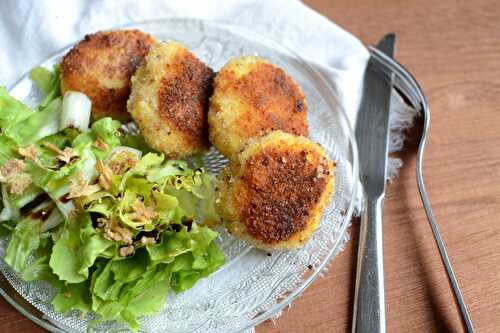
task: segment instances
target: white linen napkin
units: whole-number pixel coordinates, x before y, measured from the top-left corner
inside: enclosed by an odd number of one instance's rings
[[[341,103],[347,114],[353,129],[362,93],[363,74],[369,57],[368,51],[358,39],[321,15],[297,0],[207,0],[203,1],[193,0],[174,1],[158,0],[126,0],[114,1],[96,0],[92,1],[68,0],[63,1],[49,0],[45,1],[27,0],[3,0],[0,13],[0,84],[10,88],[24,73],[67,45],[80,39],[85,35],[100,30],[107,29],[133,22],[172,17],[195,18],[222,21],[239,25],[278,41],[285,46],[294,50],[322,71],[339,89]],[[415,115],[414,111],[406,107],[399,96],[393,94],[392,98],[390,151],[401,150],[403,143],[403,130],[411,126]],[[388,176],[393,178],[401,164],[400,160],[391,159]]]

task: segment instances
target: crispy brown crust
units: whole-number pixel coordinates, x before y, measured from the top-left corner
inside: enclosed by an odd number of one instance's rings
[[[307,228],[312,208],[317,204],[325,190],[330,173],[327,159],[317,163],[311,163],[307,155],[316,153],[305,149],[299,151],[288,149],[268,148],[252,156],[246,161],[245,170],[241,178],[241,182],[235,195],[241,220],[246,226],[248,233],[253,237],[267,244],[271,244],[289,239],[294,234]],[[312,161],[318,160],[313,157]]]
[[[180,49],[176,54],[172,62],[167,65],[169,69],[168,73],[175,73],[175,75],[168,75],[161,80],[158,91],[158,111],[161,121],[178,130],[187,144],[208,146],[208,129],[207,120],[208,102],[212,92],[212,86],[214,74],[211,68],[207,66],[186,49]]]
[[[242,113],[235,124],[240,135],[249,138],[261,135],[273,130],[281,130],[292,134],[306,136],[308,135],[307,114],[307,106],[303,92],[295,82],[281,69],[267,62],[262,62],[252,68],[250,72],[238,79],[234,72],[222,70],[215,79],[215,88],[218,94],[232,93],[248,106],[249,112]],[[217,112],[217,106],[213,110]]]
[[[61,64],[62,91],[76,90],[86,94],[92,101],[92,116],[93,120],[108,116],[124,121],[131,120],[126,108],[127,99],[130,93],[130,78],[141,63],[148,51],[151,44],[155,42],[153,37],[138,30],[117,30],[100,32],[87,36],[65,55]]]

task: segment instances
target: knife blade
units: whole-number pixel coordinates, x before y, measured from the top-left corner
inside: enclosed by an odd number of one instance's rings
[[[363,89],[363,95],[355,131],[359,155],[359,173],[364,195],[364,208],[361,220],[353,318],[352,333],[382,333],[386,332],[385,315],[385,304],[383,266],[382,209],[384,200],[388,151],[390,98],[392,88],[393,74],[385,72],[374,58],[370,58],[365,73]],[[393,58],[396,38],[395,34],[389,33],[377,44],[377,48]]]
[[[358,146],[360,167],[360,179],[367,194],[374,195],[382,193],[385,188],[385,178],[387,158],[389,126],[389,118],[390,98],[392,86],[392,74],[385,73],[375,59],[371,58],[366,68],[364,83],[362,102],[356,125],[355,133]],[[392,57],[394,52],[395,34],[388,34],[378,43],[377,48]]]

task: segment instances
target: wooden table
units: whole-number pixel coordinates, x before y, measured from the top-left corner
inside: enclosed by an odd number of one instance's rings
[[[308,0],[308,4],[353,33],[366,43],[374,43],[387,32],[394,31],[398,37],[397,59],[412,71],[422,85],[429,99],[432,111],[431,132],[425,160],[425,175],[431,200],[473,320],[478,332],[500,332],[500,187],[500,1],[447,0],[403,1]],[[415,142],[411,140],[403,154],[405,163],[398,180],[389,186],[385,210],[385,267],[388,332],[460,332],[462,329],[451,291],[420,201],[415,181]],[[257,327],[257,333],[286,332],[349,332],[353,302],[353,285],[357,244],[358,226],[356,221],[350,231],[353,239],[342,254],[334,260],[329,270],[309,288],[275,323],[267,322]],[[0,304],[0,332],[44,332],[1,299]]]
[[[350,31],[366,43],[376,43],[379,38],[389,31],[397,32],[398,42],[396,57],[417,77],[429,99],[432,113],[429,143],[426,151],[424,172],[431,201],[477,332],[500,332],[500,192],[500,1],[420,0],[416,1],[385,0],[381,1],[331,0],[311,0],[306,2],[333,21]],[[403,154],[405,163],[398,180],[389,186],[386,200],[384,228],[386,298],[388,332],[459,332],[463,331],[443,267],[420,201],[415,180],[415,142],[410,142]],[[276,325],[265,323],[256,329],[258,333],[283,332],[349,332],[352,317],[353,287],[358,228],[356,223],[349,233],[354,237],[345,250],[333,263],[323,278],[318,280],[277,320]]]

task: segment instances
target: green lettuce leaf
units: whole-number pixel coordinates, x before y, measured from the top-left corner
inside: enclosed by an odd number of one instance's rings
[[[50,255],[45,255],[35,258],[32,263],[22,271],[20,275],[22,279],[29,282],[31,281],[42,280],[46,281],[50,283],[56,287],[61,287],[63,284],[53,272],[49,264]]]
[[[193,176],[193,171],[189,167],[187,163],[183,161],[174,160],[167,161],[160,166],[156,166],[151,168],[147,171],[147,178],[149,182],[163,183],[168,177],[179,176]]]
[[[53,100],[42,110],[31,114],[21,122],[15,124],[8,127],[4,130],[5,135],[12,139],[16,143],[21,146],[26,146],[35,142],[45,137],[55,134],[59,131],[59,122],[61,103],[60,97]]]
[[[42,67],[37,67],[32,69],[30,73],[30,78],[37,86],[44,95],[44,98],[39,105],[40,110],[41,109],[45,108],[48,104],[61,95],[60,86],[60,68],[58,64],[56,64],[52,72]]]
[[[179,292],[184,291],[191,288],[200,278],[205,277],[215,271],[223,265],[225,260],[224,255],[215,243],[211,243],[206,250],[207,252],[203,254],[199,252],[186,253],[176,258],[176,259],[172,267],[172,277],[171,286],[174,291]]]
[[[191,192],[185,189],[176,189],[174,186],[166,185],[163,190],[166,194],[177,198],[178,200],[180,212],[181,214],[189,219],[195,219],[197,211],[197,206],[199,199]]]
[[[26,281],[44,280],[48,282],[54,286],[59,288],[64,285],[52,271],[49,265],[50,255],[52,251],[53,242],[51,237],[46,233],[41,235],[39,248],[33,252],[35,258],[20,274],[21,278]]]
[[[151,196],[156,185],[147,181],[146,179],[138,177],[132,177],[127,180],[126,185],[126,192],[134,193],[136,198],[139,197],[143,199],[145,204],[149,205],[151,201]]]
[[[71,145],[76,149],[90,149],[96,158],[103,160],[107,158],[114,148],[120,146],[120,133],[118,130],[121,126],[120,122],[108,117],[97,120],[91,126],[91,130],[77,135],[72,141]],[[98,148],[95,144],[98,138],[104,142],[108,147],[104,150]]]
[[[17,148],[18,148],[15,142],[4,134],[0,134],[0,165],[2,165],[10,159],[16,157],[17,155]]]
[[[96,158],[91,149],[90,143],[80,145],[74,148],[78,157],[75,162],[64,166],[58,170],[53,170],[32,162],[28,161],[26,165],[27,172],[31,175],[33,183],[37,186],[42,189],[53,199],[61,213],[67,218],[75,208],[73,201],[68,201],[64,198],[69,192],[73,181],[79,172],[84,179],[90,180],[96,173],[95,166],[96,162]]]
[[[61,233],[54,245],[49,264],[53,271],[60,279],[69,283],[79,283],[88,279],[89,275],[88,269],[93,265],[96,259],[102,252],[115,245],[113,242],[105,239],[93,229],[91,220],[89,214],[84,214],[77,219],[71,220],[67,220]]]
[[[188,242],[184,242],[183,240],[176,236],[174,232],[164,232],[160,243],[149,245],[147,247],[147,251],[148,251],[153,264],[164,263],[170,263],[174,261],[176,257],[184,253],[186,253],[192,250],[192,246]]]
[[[179,199],[174,196],[169,195],[161,192],[155,192],[157,191],[153,192],[153,196],[155,204],[155,207],[160,211],[170,211],[176,208],[179,204]]]
[[[122,304],[123,303],[127,304],[121,312],[121,316],[122,320],[129,324],[132,329],[139,330],[139,325],[137,318],[144,315],[151,315],[159,311],[164,307],[169,289],[170,272],[166,266],[158,266],[156,270],[147,272],[135,283],[129,285],[124,288]]]
[[[30,72],[30,78],[44,94],[46,94],[50,92],[52,88],[52,86],[51,82],[53,79],[53,73],[47,69],[43,67],[35,67],[37,68],[33,68]]]
[[[166,265],[159,265],[139,275],[134,275],[134,279],[128,277],[129,282],[124,283],[125,280],[114,280],[111,266],[108,262],[106,268],[96,271],[98,276],[93,284],[93,288],[96,288],[97,280],[107,281],[108,287],[113,292],[104,292],[104,286],[99,286],[98,290],[102,295],[111,300],[106,300],[99,296],[94,291],[92,307],[95,312],[102,317],[98,321],[119,320],[126,322],[133,330],[139,330],[138,316],[153,314],[162,309],[165,303],[169,289],[170,271]],[[122,265],[120,269],[125,268]]]
[[[91,289],[92,295],[92,309],[102,317],[98,321],[115,320],[125,321],[132,329],[139,329],[138,318],[143,315],[153,314],[163,308],[170,287],[179,292],[189,289],[201,278],[206,276],[220,267],[224,262],[224,257],[222,253],[213,241],[218,234],[207,228],[193,224],[190,229],[183,226],[179,232],[168,231],[164,232],[160,243],[148,245],[145,249],[138,249],[133,257],[120,260],[111,260],[106,263],[101,262],[92,277]]]
[[[216,197],[215,188],[213,185],[215,181],[214,177],[210,174],[204,173],[202,176],[202,184],[198,190],[198,194],[201,198],[200,205],[200,211],[203,218],[208,221],[214,222],[218,222],[220,219],[220,217],[216,210],[215,205],[215,201]]]
[[[24,104],[9,95],[5,87],[0,87],[0,130],[5,131],[9,128],[21,122],[33,114],[33,110],[28,107]]]
[[[55,152],[44,146],[48,143],[62,150],[69,145],[70,141],[68,137],[65,133],[61,132],[56,134],[52,135],[46,137],[34,144],[34,145],[37,150],[37,156],[38,162],[42,167],[49,168],[55,168],[58,166],[58,162]]]
[[[5,195],[9,201],[12,208],[17,210],[24,206],[35,199],[37,197],[44,192],[43,191],[43,190],[34,185],[31,185],[22,192],[24,193],[18,194],[6,193]]]
[[[121,126],[121,123],[118,121],[108,117],[95,121],[91,126],[93,133],[95,133],[96,137],[100,137],[106,144],[112,147],[119,146],[121,144],[120,139],[120,135],[118,130]]]
[[[185,228],[174,235],[185,244],[189,244],[191,251],[180,255],[175,260],[172,265],[172,278],[171,285],[172,289],[178,292],[186,290],[190,288],[201,278],[207,276],[224,264],[224,255],[213,241],[217,237],[217,233],[206,227],[201,227],[193,223],[190,232]]]
[[[48,277],[52,272],[48,263],[50,256],[46,255],[47,256],[42,256],[37,258],[27,267],[22,271],[20,275],[22,279],[28,282],[38,280],[48,280]]]
[[[22,272],[27,266],[29,256],[38,248],[40,244],[41,222],[40,220],[28,218],[24,218],[18,222],[13,233],[5,254],[4,261],[16,272]]]
[[[77,135],[71,142],[71,146],[77,155],[77,159],[70,164],[65,165],[57,170],[52,169],[58,164],[55,152],[44,147],[43,144],[50,143],[62,150],[66,146],[70,143],[67,131],[49,136],[39,141],[36,145],[39,155],[39,160],[36,164],[28,160],[27,165],[28,172],[32,177],[33,183],[38,187],[44,190],[52,198],[63,215],[67,218],[75,207],[73,202],[65,200],[65,195],[69,193],[72,182],[78,173],[82,173],[83,179],[90,179],[97,174],[95,167],[97,155],[104,159],[119,141],[116,136],[118,132],[119,123],[114,121],[109,118],[105,118],[96,122],[91,131]],[[97,136],[94,127],[103,136],[108,145],[107,151],[102,151],[94,146]]]
[[[153,149],[149,146],[147,144],[142,136],[135,134],[125,134],[120,137],[121,145],[123,146],[130,147],[136,149],[140,151],[144,154],[151,153],[159,153]]]
[[[85,313],[91,310],[92,298],[89,289],[89,281],[84,282],[75,284],[68,284],[61,287],[59,292],[52,301],[51,303],[54,307],[55,310],[64,313],[66,313],[72,310],[79,310]]]
[[[134,176],[141,175],[146,175],[148,169],[154,166],[159,165],[163,162],[165,156],[152,153],[149,153],[142,157],[140,161],[135,164],[132,168],[125,172],[122,178],[119,190],[122,192],[125,190],[126,184],[128,179]]]
[[[2,221],[0,224],[0,237],[4,237],[8,236],[12,234],[15,228],[13,221]]]
[[[108,261],[106,265],[101,270],[94,273],[95,278],[91,286],[92,294],[94,298],[98,298],[98,302],[93,302],[93,310],[96,311],[99,307],[99,301],[109,300],[114,301],[118,300],[119,293],[125,282],[123,281],[115,280],[113,270],[112,272],[111,265],[112,261]]]
[[[172,288],[176,291],[183,291],[192,287],[196,281],[216,270],[224,263],[224,257],[222,253],[213,241],[217,237],[217,233],[208,228],[192,224],[190,231],[185,225],[179,232],[164,232],[160,243],[146,246],[151,259],[151,264],[155,265],[160,263],[171,264],[172,278]]]
[[[92,285],[92,289],[93,295],[98,297],[102,300],[117,300],[122,287],[127,283],[133,282],[142,276],[146,271],[149,260],[146,251],[138,250],[134,256],[121,260],[109,260],[100,272],[96,273],[97,275]]]
[[[0,184],[0,188],[2,195],[2,209],[0,213],[0,222],[2,222],[14,220],[19,218],[20,212],[13,207],[12,208],[11,202],[9,199],[9,195],[6,184]]]
[[[80,239],[83,245],[81,254],[81,261],[80,268],[78,272],[80,274],[88,277],[88,269],[93,265],[95,261],[103,252],[108,250],[112,250],[116,251],[118,247],[116,243],[113,242],[102,237],[102,235],[96,232],[88,215],[85,215],[85,222],[82,226],[80,233]]]
[[[158,312],[164,305],[169,291],[181,292],[190,288],[200,279],[218,269],[224,262],[224,256],[214,241],[218,233],[195,223],[195,219],[218,219],[214,207],[213,177],[207,174],[203,168],[201,155],[189,161],[169,160],[148,148],[141,137],[121,133],[119,122],[108,118],[97,120],[86,133],[73,128],[58,131],[61,104],[58,67],[52,72],[42,68],[32,70],[31,77],[46,96],[35,112],[9,96],[4,88],[0,88],[0,165],[12,158],[24,159],[25,171],[32,177],[32,185],[19,195],[10,194],[2,184],[2,232],[13,233],[4,259],[25,281],[46,280],[61,289],[52,302],[57,311],[65,312],[76,309],[85,312],[93,310],[100,316],[99,321],[118,320],[126,323],[133,329],[139,329],[138,317]],[[126,229],[132,233],[134,250],[131,256],[123,257],[119,250],[122,245],[104,238],[102,229],[93,227],[91,218],[104,217]],[[110,185],[86,196],[68,200],[67,195],[73,187],[75,177],[82,177],[91,184],[98,182],[97,160],[114,170],[123,169],[105,180]],[[22,217],[20,209],[44,192],[49,195],[48,204],[57,206],[44,222]],[[58,158],[58,152],[46,147],[47,142],[62,150],[69,146],[77,156],[65,165]],[[33,161],[19,155],[18,148],[33,145],[37,152],[37,160]],[[85,211],[78,218],[72,217],[76,206]],[[132,158],[138,158],[138,163],[130,163]]]

